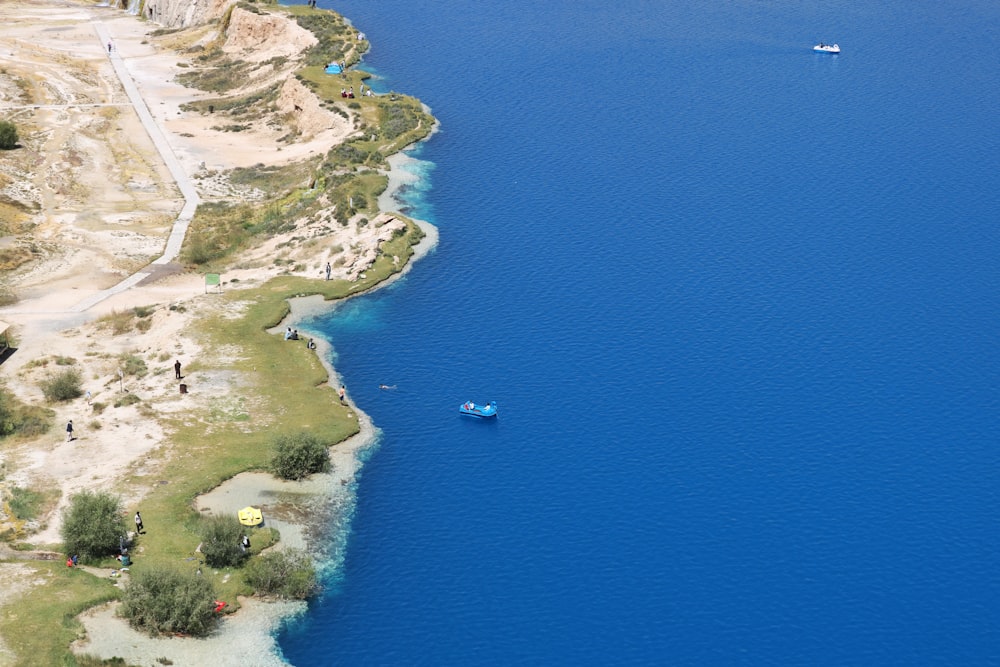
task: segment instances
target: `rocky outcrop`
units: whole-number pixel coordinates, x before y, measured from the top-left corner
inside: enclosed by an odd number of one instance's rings
[[[168,28],[183,28],[206,23],[213,20],[221,18],[230,7],[236,4],[238,0],[144,0],[141,12],[143,17],[149,20]]]
[[[259,14],[235,8],[232,12],[226,32],[226,38],[223,49],[228,55],[235,56],[246,62],[259,62],[276,57],[296,58],[318,42],[312,33],[283,15]]]
[[[321,101],[315,94],[295,78],[289,78],[283,84],[276,103],[277,108],[285,117],[285,122],[296,130],[302,140],[307,140],[333,127],[338,135],[345,136],[351,133],[351,122],[346,119],[323,108]]]

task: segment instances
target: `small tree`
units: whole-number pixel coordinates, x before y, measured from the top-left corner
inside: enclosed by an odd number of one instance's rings
[[[78,398],[83,394],[81,377],[79,371],[74,368],[67,369],[50,376],[38,383],[46,399],[51,402],[60,402]]]
[[[121,612],[133,628],[142,629],[154,635],[162,633],[181,633],[197,636],[207,635],[214,627],[217,616],[214,611],[214,592],[211,582],[198,574],[169,569],[163,570],[139,569],[132,572],[129,585],[124,589]]]
[[[116,553],[120,546],[120,538],[126,534],[126,525],[120,497],[102,492],[83,491],[70,497],[70,505],[64,512],[61,533],[67,553],[79,555],[83,560],[96,560]]]
[[[12,123],[8,121],[0,121],[0,149],[5,150],[11,150],[18,146],[19,139],[16,126]]]
[[[251,560],[247,565],[245,575],[248,584],[253,587],[258,595],[295,599],[304,599],[310,596],[317,588],[315,569],[311,560],[302,550],[271,550]]]
[[[271,472],[281,478],[289,480],[298,480],[317,472],[327,472],[330,468],[330,460],[328,447],[311,434],[303,432],[296,435],[278,437],[274,442],[275,453],[270,465]]]
[[[211,567],[220,567],[235,566],[241,564],[248,555],[241,546],[240,541],[246,530],[235,517],[215,515],[206,518],[203,522],[201,529],[202,544],[201,550],[207,564]]]

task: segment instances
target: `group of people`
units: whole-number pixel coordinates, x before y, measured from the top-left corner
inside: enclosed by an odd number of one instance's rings
[[[289,325],[286,329],[284,336],[284,340],[300,340],[300,336],[297,329],[292,329]],[[317,346],[313,338],[309,338],[306,348],[314,350],[318,347]]]
[[[341,93],[341,98],[348,98],[353,99],[356,97],[353,86],[349,88],[342,88]],[[364,84],[362,84],[358,92],[359,95],[369,96],[375,96],[371,88],[365,88]]]

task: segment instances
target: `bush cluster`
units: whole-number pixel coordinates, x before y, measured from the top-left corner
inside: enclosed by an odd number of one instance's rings
[[[205,636],[213,629],[217,617],[214,611],[214,592],[211,583],[205,578],[194,573],[181,572],[169,569],[157,570],[138,569],[132,572],[129,585],[124,589],[121,613],[134,628],[145,630],[151,634],[170,633],[180,633],[196,636]]]
[[[317,472],[327,472],[330,468],[329,448],[317,438],[311,434],[303,432],[295,435],[277,437],[274,442],[275,453],[271,461],[270,468],[271,472],[282,479],[291,480],[298,480]]]
[[[235,517],[229,516],[216,515],[205,518],[200,530],[202,540],[201,551],[205,559],[206,565],[216,568],[240,565],[249,554],[241,547],[240,540],[246,530]]]
[[[51,375],[38,383],[46,399],[50,402],[61,402],[77,398],[82,395],[82,380],[79,371],[74,368],[67,368],[61,372]]]
[[[118,552],[121,538],[125,535],[127,530],[120,497],[103,492],[93,492],[85,490],[71,497],[69,506],[64,511],[61,533],[67,554],[78,554],[83,561],[92,561],[107,557]]]
[[[256,594],[264,596],[273,596],[290,599],[305,599],[315,592],[317,586],[315,569],[310,558],[302,550],[270,550],[248,562],[245,571],[245,577],[248,584],[254,588]]]

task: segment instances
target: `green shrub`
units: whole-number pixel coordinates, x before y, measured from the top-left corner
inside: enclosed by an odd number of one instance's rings
[[[328,447],[311,434],[303,432],[296,435],[282,436],[274,441],[275,454],[271,461],[270,468],[271,472],[282,479],[293,480],[298,480],[317,472],[327,472],[330,468],[330,460]]]
[[[206,564],[215,568],[240,565],[249,554],[243,550],[240,544],[240,540],[247,530],[241,525],[235,516],[214,515],[204,519],[200,531],[202,540],[201,551],[205,559]]]
[[[251,560],[247,565],[245,575],[247,583],[254,588],[256,594],[264,596],[273,596],[292,599],[305,599],[315,592],[317,586],[315,569],[310,558],[302,550],[271,550]]]
[[[82,393],[80,372],[73,368],[67,369],[44,379],[39,384],[46,399],[50,402],[62,402],[80,397]]]
[[[19,139],[16,126],[12,123],[8,121],[0,121],[0,149],[5,150],[11,150],[18,146]]]
[[[120,546],[120,538],[126,534],[126,526],[120,497],[103,492],[93,492],[85,490],[71,497],[69,507],[64,511],[61,532],[67,554],[78,554],[84,561],[97,560],[117,553]]]
[[[123,594],[121,612],[132,627],[146,631],[153,635],[164,633],[181,633],[196,636],[206,636],[214,627],[217,617],[214,611],[214,591],[211,583],[205,578],[196,574],[167,569],[163,570],[141,569],[132,571],[130,581]]]

